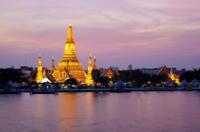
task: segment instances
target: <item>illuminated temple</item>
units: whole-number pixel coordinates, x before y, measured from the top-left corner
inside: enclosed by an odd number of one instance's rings
[[[93,70],[92,65],[92,59],[93,58],[89,57],[88,70],[88,74],[86,76],[86,81],[85,81],[87,85],[93,85],[94,83],[93,79],[92,78],[92,68]]]
[[[53,74],[52,74],[55,79],[59,82],[63,82],[67,77],[68,79],[68,74],[69,74],[79,82],[85,82],[86,76],[86,74],[84,70],[83,69],[82,65],[79,61],[77,57],[76,52],[75,42],[73,36],[72,26],[70,25],[68,29],[68,36],[66,41],[64,55],[62,59],[58,64],[58,65]]]
[[[170,72],[166,66],[163,66],[157,74],[160,75],[164,74],[168,75],[169,79],[173,80],[175,82],[179,85],[180,84],[179,77],[178,75],[174,74],[172,69],[171,67]]]
[[[42,59],[40,56],[38,59],[38,64],[36,78],[36,82],[39,83],[41,82],[43,78],[43,75],[42,70],[43,72],[42,67]]]
[[[97,68],[96,63],[96,58],[94,61],[94,66],[92,66],[92,59],[90,56],[89,60],[88,69],[88,73],[85,72],[82,66],[81,62],[79,62],[79,61],[76,54],[76,49],[75,42],[73,36],[73,32],[71,24],[68,29],[68,34],[67,39],[65,45],[64,55],[61,60],[58,64],[57,68],[54,69],[54,59],[52,59],[51,69],[49,73],[48,73],[47,69],[43,70],[42,67],[42,61],[41,57],[39,57],[38,62],[38,68],[36,77],[36,81],[37,83],[41,83],[44,78],[50,82],[51,82],[47,75],[45,74],[47,74],[56,81],[60,83],[62,83],[66,80],[72,78],[76,79],[79,83],[90,85],[93,85],[93,80],[91,74],[92,74],[92,70],[93,68],[95,69]]]
[[[174,74],[172,68],[171,69],[168,75],[170,79],[174,81],[179,85],[180,84],[179,77],[178,75]]]

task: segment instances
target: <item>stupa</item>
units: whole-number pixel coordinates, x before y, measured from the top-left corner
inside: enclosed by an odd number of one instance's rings
[[[38,59],[38,64],[36,78],[36,82],[39,83],[42,81],[43,77],[43,72],[42,63],[42,59],[40,56]]]
[[[64,55],[62,59],[58,64],[57,68],[54,71],[52,75],[56,80],[57,81],[61,83],[65,81],[64,80],[68,78],[69,74],[79,82],[81,83],[85,83],[86,75],[85,71],[83,69],[82,65],[79,61],[77,57],[76,52],[75,42],[73,36],[73,32],[72,27],[73,26],[69,25],[68,32],[68,36],[65,44],[65,48]]]
[[[88,68],[88,72],[86,76],[86,81],[85,81],[88,86],[90,86],[94,84],[94,82],[92,76],[92,70],[93,70],[92,66],[93,68],[92,63],[92,57],[89,57]]]

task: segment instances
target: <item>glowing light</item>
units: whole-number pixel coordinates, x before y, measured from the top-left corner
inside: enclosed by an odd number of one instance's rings
[[[42,81],[43,77],[42,64],[42,59],[40,56],[38,59],[38,64],[36,78],[36,82],[39,83]]]
[[[180,85],[179,76],[174,74],[172,70],[172,69],[171,67],[170,73],[168,75],[170,79],[174,81],[179,85]]]
[[[88,71],[88,73],[86,77],[86,84],[89,85],[93,85],[94,83],[93,79],[92,78],[92,59],[93,58],[89,57]]]
[[[73,37],[73,33],[71,25],[71,23],[68,29],[68,35],[67,40],[65,46],[65,50],[64,55],[62,59],[58,64],[57,68],[54,71],[53,76],[58,82],[62,82],[67,78],[73,77],[74,78],[79,82],[85,82],[86,74],[84,70],[83,69],[82,65],[79,61],[76,54],[76,50],[75,43]]]

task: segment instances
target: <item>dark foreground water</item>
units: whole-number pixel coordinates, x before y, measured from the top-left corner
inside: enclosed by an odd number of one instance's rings
[[[0,95],[0,132],[57,132],[111,132],[200,132],[200,92],[194,92],[190,91],[186,92],[179,92],[142,92],[120,93],[60,93],[57,95],[30,95],[29,93],[25,93],[18,95]]]

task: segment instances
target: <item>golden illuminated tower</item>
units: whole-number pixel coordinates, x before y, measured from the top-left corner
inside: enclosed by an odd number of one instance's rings
[[[69,74],[79,82],[80,82],[84,83],[85,81],[86,74],[82,67],[82,65],[78,60],[76,53],[75,43],[73,38],[73,34],[72,27],[71,24],[68,29],[68,35],[65,46],[65,50],[64,55],[61,61],[59,62],[57,67],[55,71],[54,69],[53,77],[59,82],[63,82],[66,79],[68,75],[66,74],[66,70],[67,70]]]
[[[54,59],[52,59],[51,65],[51,69],[50,73],[53,74],[55,68],[54,63]]]
[[[94,58],[94,62],[93,67],[94,70],[97,70],[96,58]]]
[[[174,81],[179,85],[180,84],[179,77],[178,75],[174,74],[172,69],[171,67],[170,73],[168,75],[170,79]]]
[[[92,78],[92,59],[93,58],[89,57],[88,70],[88,72],[86,78],[86,84],[89,85],[93,85],[94,82]]]
[[[42,59],[40,56],[38,59],[38,64],[36,78],[36,82],[39,83],[41,82],[43,78],[42,67]]]

